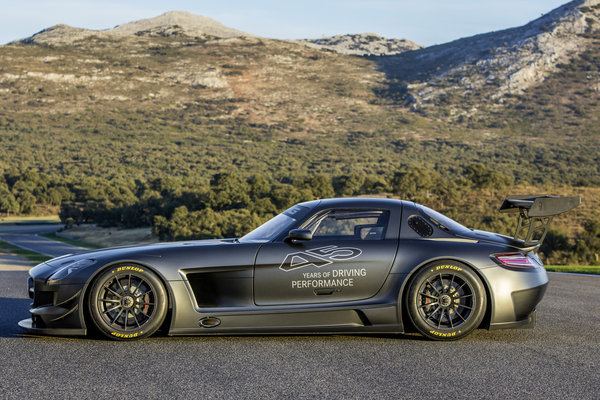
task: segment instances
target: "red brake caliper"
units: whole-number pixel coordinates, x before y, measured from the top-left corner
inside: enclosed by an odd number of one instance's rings
[[[149,297],[147,293],[144,297],[144,302],[147,303],[149,302]],[[143,311],[144,311],[145,315],[146,314],[149,308],[149,306],[150,305],[146,304]]]

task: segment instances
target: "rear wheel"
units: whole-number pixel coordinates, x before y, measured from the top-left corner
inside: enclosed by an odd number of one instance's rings
[[[150,336],[163,324],[167,311],[167,295],[163,285],[156,275],[142,266],[126,264],[112,267],[97,277],[92,286],[89,298],[89,309],[92,321],[101,333],[113,339],[120,340],[138,339]]]
[[[487,300],[484,287],[478,276],[467,266],[457,262],[442,261],[431,264],[417,273],[410,285],[407,298],[407,307],[410,318],[417,330],[426,337],[437,340],[454,340],[464,337],[479,326],[485,314]]]

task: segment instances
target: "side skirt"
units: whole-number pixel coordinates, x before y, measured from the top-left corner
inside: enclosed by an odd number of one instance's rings
[[[211,313],[199,313],[198,318],[190,327],[171,329],[168,335],[205,335],[228,334],[268,334],[272,333],[291,334],[352,333],[403,333],[404,329],[397,319],[397,307],[392,305],[367,308],[354,308],[311,310],[261,310],[242,312],[234,312],[218,311]]]

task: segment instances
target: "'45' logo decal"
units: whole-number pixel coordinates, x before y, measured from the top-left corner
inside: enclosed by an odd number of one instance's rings
[[[333,245],[303,251],[300,251],[288,254],[281,264],[279,268],[285,272],[305,267],[312,266],[319,268],[331,264],[336,261],[346,261],[357,257],[363,252],[360,249],[351,247],[340,247]]]

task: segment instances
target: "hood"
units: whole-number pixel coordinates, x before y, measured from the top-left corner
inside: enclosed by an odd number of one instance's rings
[[[130,254],[132,255],[142,253],[157,257],[160,257],[164,250],[185,247],[189,247],[212,246],[228,244],[234,244],[237,239],[213,239],[209,240],[184,241],[176,242],[166,242],[150,244],[125,246],[101,249],[72,255],[65,255],[46,261],[45,264],[55,268],[77,260],[84,259],[100,259],[119,255]]]

